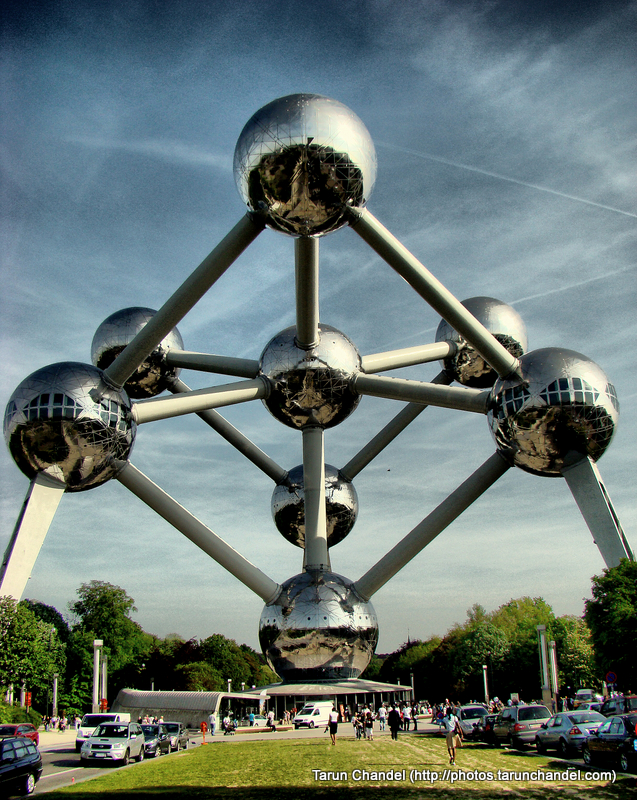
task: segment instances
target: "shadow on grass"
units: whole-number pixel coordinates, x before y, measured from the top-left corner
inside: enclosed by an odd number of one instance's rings
[[[117,790],[94,792],[78,788],[47,793],[48,800],[61,800],[71,798],[78,800],[95,800],[96,796],[112,800],[126,800],[131,797],[137,800],[155,800],[160,797],[169,800],[203,799],[218,800],[261,800],[265,798],[276,798],[280,800],[298,800],[304,793],[311,793],[312,798],[325,800],[388,800],[422,797],[425,791],[428,800],[444,800],[464,798],[471,800],[500,800],[504,797],[511,797],[512,789],[515,796],[530,800],[548,800],[556,797],[556,789],[544,787],[522,787],[506,784],[476,789],[446,787],[442,788],[425,786],[413,787],[402,784],[393,786],[376,786],[365,784],[357,788],[345,785],[313,788],[309,792],[307,787],[215,787],[208,788],[187,786],[166,788],[159,786],[153,788]],[[629,779],[618,783],[575,789],[576,796],[583,790],[587,800],[603,800],[637,798],[637,781]]]

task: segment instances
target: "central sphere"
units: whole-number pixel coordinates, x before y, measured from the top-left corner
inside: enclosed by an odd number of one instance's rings
[[[304,469],[302,464],[289,471],[286,480],[275,487],[271,502],[272,515],[278,530],[289,542],[303,549],[305,545],[305,514]],[[358,512],[358,501],[357,494],[352,482],[343,478],[337,469],[329,464],[325,464],[325,486],[326,508],[327,540],[328,548],[336,545],[346,537],[354,526]]]
[[[262,401],[274,417],[292,428],[301,429],[308,424],[317,425],[325,428],[337,425],[350,415],[360,401],[360,396],[350,389],[351,378],[361,369],[361,358],[355,346],[347,336],[334,328],[321,324],[319,328],[319,344],[305,350],[296,344],[296,327],[292,326],[282,331],[267,344],[260,358],[260,374],[269,380],[271,387],[270,395]]]
[[[560,477],[562,468],[575,457],[589,457],[596,462],[610,445],[619,417],[619,406],[614,387],[599,366],[585,356],[573,351],[557,348],[542,348],[524,355],[519,362],[522,379],[498,379],[493,387],[488,420],[498,449],[504,453],[514,465],[533,474]]]
[[[105,381],[102,371],[91,365],[73,362],[61,362],[38,370],[25,379],[14,392],[7,406],[4,423],[5,439],[16,464],[27,477],[32,478],[42,471],[66,484],[67,491],[81,491],[102,484],[119,473],[128,459],[136,433],[130,401],[125,391],[116,389]]]
[[[157,312],[153,309],[142,307],[129,307],[114,313],[101,323],[93,338],[91,349],[91,359],[93,364],[103,370],[107,368],[144,327]],[[156,396],[169,387],[182,371],[178,368],[166,365],[166,354],[169,349],[184,350],[183,340],[178,330],[174,328],[147,357],[126,381],[125,388],[131,398],[142,399]]]
[[[282,591],[274,602],[265,606],[260,619],[259,638],[263,653],[272,669],[285,681],[309,681],[357,678],[369,664],[378,642],[378,622],[372,604],[356,593],[351,581],[335,573],[313,571],[296,575],[282,584]]]
[[[372,140],[364,124],[349,108],[337,101],[316,94],[294,94],[274,100],[255,113],[245,126],[237,142],[234,157],[235,180],[241,196],[251,210],[266,213],[268,226],[278,231],[295,236],[315,236],[337,230],[347,223],[347,207],[362,208],[369,199],[376,176],[376,156]]]

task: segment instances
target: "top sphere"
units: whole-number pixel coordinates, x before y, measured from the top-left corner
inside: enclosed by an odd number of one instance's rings
[[[104,371],[144,327],[157,312],[153,309],[141,307],[131,307],[123,309],[112,314],[100,324],[93,338],[91,349],[91,359],[93,364]],[[125,389],[131,398],[142,399],[156,396],[169,387],[172,382],[181,372],[180,368],[167,366],[165,358],[168,349],[184,350],[183,341],[178,329],[174,328],[149,355],[125,383]]]
[[[517,311],[510,306],[494,298],[478,296],[462,300],[462,305],[516,358],[522,356],[527,347],[527,337],[526,326]],[[436,342],[451,341],[459,346],[455,355],[443,360],[442,365],[444,370],[450,377],[463,385],[475,388],[489,388],[494,384],[498,376],[484,359],[444,318],[439,324],[436,335]]]
[[[293,94],[273,101],[256,112],[245,126],[237,142],[234,157],[235,180],[241,196],[251,210],[267,213],[267,227],[294,236],[316,236],[334,231],[347,224],[346,207],[362,208],[369,199],[376,178],[376,154],[369,132],[356,114],[339,102],[316,94]]]

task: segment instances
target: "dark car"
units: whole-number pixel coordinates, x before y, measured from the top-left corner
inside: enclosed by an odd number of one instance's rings
[[[584,761],[587,765],[594,765],[603,762],[616,764],[622,772],[637,772],[637,713],[608,718],[585,742],[582,753]]]
[[[156,757],[170,752],[171,748],[170,736],[164,724],[142,724],[142,728],[145,740],[145,756]]]
[[[189,742],[189,734],[183,723],[169,721],[164,723],[163,723],[170,737],[170,749],[172,750],[187,749]]]
[[[476,723],[475,730],[475,737],[481,741],[488,743],[494,743],[493,728],[495,721],[497,718],[498,714],[487,714]]]
[[[599,713],[594,711],[583,710],[579,709],[575,711],[557,713],[541,726],[535,736],[535,744],[538,752],[543,753],[548,749],[556,750],[562,758],[567,758],[576,751],[581,751],[587,737],[601,725],[607,719]]]
[[[8,737],[0,740],[0,795],[4,797],[16,793],[27,795],[33,793],[36,784],[42,773],[42,759],[37,747],[33,741],[26,737]]]
[[[515,747],[520,747],[534,743],[536,733],[544,722],[551,717],[551,713],[546,706],[538,704],[530,705],[513,705],[503,710],[495,720],[493,728],[493,736],[496,743],[506,743]]]
[[[0,737],[15,736],[23,736],[32,740],[35,745],[39,745],[39,735],[38,731],[32,723],[2,723],[0,726]]]
[[[637,711],[637,696],[633,695],[619,695],[608,699],[603,704],[600,713],[607,717],[618,715],[630,714]]]

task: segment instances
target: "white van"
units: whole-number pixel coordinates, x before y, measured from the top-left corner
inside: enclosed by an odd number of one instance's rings
[[[314,702],[306,703],[293,719],[295,730],[302,726],[306,726],[310,728],[327,725],[329,721],[329,715],[334,705],[331,701]]]
[[[126,723],[130,722],[130,713],[114,712],[102,712],[100,713],[92,713],[84,715],[77,731],[75,750],[79,753],[84,742],[89,739],[96,727],[102,723],[107,722]]]

